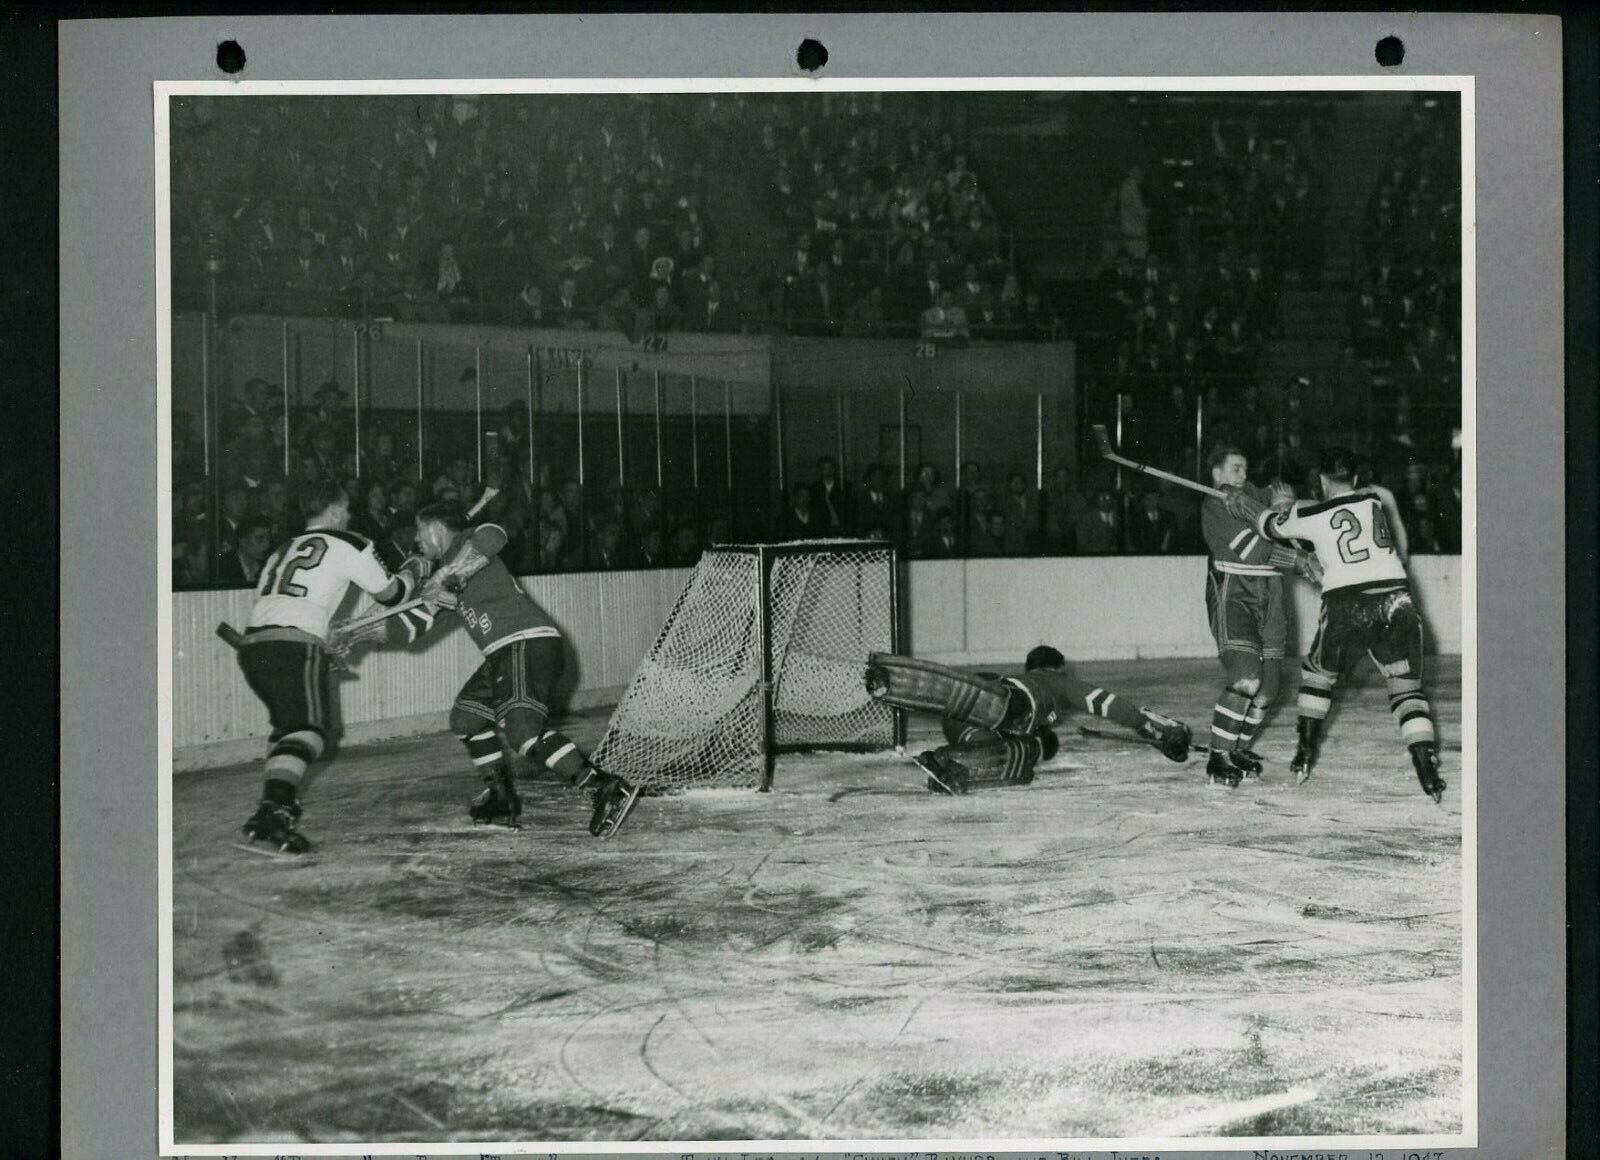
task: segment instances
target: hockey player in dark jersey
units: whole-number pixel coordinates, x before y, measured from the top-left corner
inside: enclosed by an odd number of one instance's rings
[[[1212,782],[1236,787],[1244,777],[1259,777],[1263,762],[1251,748],[1280,689],[1280,666],[1286,649],[1288,617],[1283,569],[1292,568],[1315,580],[1315,558],[1290,546],[1275,543],[1258,533],[1250,521],[1232,514],[1222,498],[1208,497],[1201,506],[1201,525],[1209,556],[1206,589],[1207,613],[1227,681],[1213,709],[1210,756],[1206,770]],[[1264,509],[1275,501],[1270,492],[1247,482],[1248,460],[1237,446],[1223,445],[1214,450],[1209,460],[1212,484],[1220,489],[1243,491]]]
[[[573,740],[548,725],[549,705],[565,664],[561,635],[548,613],[522,589],[498,554],[508,541],[505,531],[492,523],[470,529],[458,506],[442,502],[417,512],[417,549],[432,569],[418,594],[428,602],[383,621],[389,643],[410,644],[435,626],[437,608],[456,612],[485,658],[459,692],[450,713],[450,725],[483,777],[484,787],[471,803],[470,816],[479,823],[502,822],[516,829],[521,807],[510,762],[511,753],[534,760],[578,788],[589,789],[592,801],[590,833],[604,837],[618,826],[638,796],[638,788],[595,768]]]
[[[1060,651],[1042,644],[1027,654],[1022,675],[966,674],[932,662],[880,653],[870,655],[866,676],[867,691],[876,699],[905,710],[941,716],[949,743],[913,759],[929,774],[928,789],[941,793],[963,793],[977,784],[1029,784],[1036,764],[1054,755],[1058,742],[1052,727],[1070,711],[1082,710],[1124,725],[1158,747],[1171,760],[1182,763],[1189,756],[1190,732],[1185,724],[1141,707],[1112,691],[1072,676]]]

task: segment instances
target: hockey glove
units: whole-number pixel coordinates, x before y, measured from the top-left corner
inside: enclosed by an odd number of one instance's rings
[[[1267,508],[1261,502],[1242,488],[1228,488],[1224,497],[1224,505],[1231,516],[1253,525],[1255,520]]]

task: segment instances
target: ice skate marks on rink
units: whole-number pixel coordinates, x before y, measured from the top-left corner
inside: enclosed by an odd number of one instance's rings
[[[471,826],[464,817],[474,783],[453,737],[397,742],[344,753],[311,789],[304,822],[315,856],[299,861],[253,857],[231,846],[258,785],[254,766],[178,777],[174,797],[175,1120],[179,1142],[507,1140],[816,1139],[1442,1133],[1460,1130],[1461,1000],[1459,661],[1429,662],[1450,787],[1442,809],[1420,793],[1375,679],[1344,691],[1314,779],[1292,784],[1293,708],[1281,709],[1258,748],[1269,759],[1265,779],[1234,791],[1206,786],[1200,759],[1176,767],[1145,746],[1063,735],[1063,753],[1028,787],[936,798],[907,757],[817,755],[783,760],[773,794],[717,790],[641,801],[623,832],[605,844],[587,836],[579,794],[528,780],[522,832]],[[1083,672],[1193,722],[1207,721],[1217,676],[1214,661],[1082,665]],[[605,721],[596,715],[573,722],[578,741],[592,745]],[[915,724],[907,753],[935,742],[931,723]]]

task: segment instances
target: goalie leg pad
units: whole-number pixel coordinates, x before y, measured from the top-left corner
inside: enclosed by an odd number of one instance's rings
[[[880,701],[905,710],[936,715],[944,719],[998,731],[1007,721],[1014,690],[999,680],[968,675],[932,662],[888,654],[872,653],[866,675],[866,684],[869,694]]]
[[[1023,786],[1032,782],[1036,765],[1043,755],[1044,741],[1039,735],[1022,737],[997,737],[942,747],[923,757],[930,759],[930,764],[951,772],[960,771],[957,777],[964,792],[978,788],[1004,786]],[[917,764],[924,764],[920,757]]]

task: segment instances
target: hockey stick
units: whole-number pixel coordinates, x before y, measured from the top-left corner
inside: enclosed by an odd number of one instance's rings
[[[1091,428],[1101,458],[1144,474],[1163,479],[1186,488],[1219,498],[1226,499],[1226,493],[1218,489],[1186,478],[1118,455],[1113,449],[1107,429],[1104,425],[1095,425]]]
[[[247,642],[247,637],[225,621],[219,623],[215,629],[215,634],[236,652],[243,648]],[[338,673],[351,672],[350,666],[338,654],[328,653],[328,662],[330,671]]]
[[[436,570],[430,579],[422,584],[423,589],[435,581],[453,584],[457,591],[473,576],[486,567],[508,542],[507,533],[496,524],[484,524],[475,529],[450,561]],[[346,636],[425,604],[434,603],[438,595],[436,590],[336,626],[336,631]]]
[[[349,621],[335,626],[335,630],[344,635],[349,635],[355,632],[382,622],[396,615],[413,609],[429,602],[429,597],[415,597],[389,608],[386,608],[355,620]]]
[[[1159,742],[1135,735],[1129,736],[1113,734],[1083,726],[1079,726],[1078,731],[1081,736],[1092,739],[1122,742],[1128,741],[1160,748]],[[1210,746],[1191,742],[1189,748],[1192,753],[1204,754],[1209,755],[1211,751]]]

